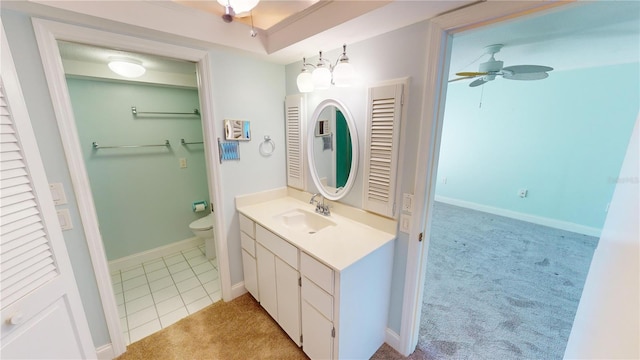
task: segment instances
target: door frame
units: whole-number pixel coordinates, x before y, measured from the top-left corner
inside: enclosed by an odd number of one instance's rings
[[[61,40],[174,58],[197,63],[198,87],[209,191],[215,221],[217,225],[225,224],[222,203],[222,190],[218,149],[215,139],[219,136],[214,123],[211,57],[206,50],[172,44],[47,20],[32,18],[33,25],[54,110],[82,222],[82,227],[86,238],[112,346],[113,358],[125,352],[126,347],[120,325],[117,305],[111,283],[111,277],[99,227],[97,214],[83,157],[72,106],[57,41]],[[214,226],[222,299],[228,301],[232,299],[231,283],[226,233],[223,226]]]
[[[455,11],[430,19],[427,31],[425,67],[425,80],[423,84],[422,114],[419,143],[417,149],[418,156],[414,181],[414,207],[419,210],[415,212],[409,235],[399,342],[396,349],[406,357],[415,350],[418,340],[431,225],[431,211],[434,201],[438,162],[444,115],[452,40],[454,35],[462,32],[481,28],[489,25],[530,15],[541,11],[545,11],[574,2],[575,1],[515,1],[511,2],[487,1],[472,4]]]

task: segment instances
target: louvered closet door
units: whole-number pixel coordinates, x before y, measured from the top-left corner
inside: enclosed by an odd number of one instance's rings
[[[365,164],[364,171],[365,175],[364,206],[366,210],[390,217],[394,216],[395,190],[396,184],[399,131],[401,113],[403,84],[398,84],[369,88],[369,104],[367,130],[367,143],[365,155]]]
[[[15,78],[5,75],[8,65],[4,55],[0,80],[0,265],[1,354],[3,358],[46,358],[75,359],[95,356],[95,352],[66,252],[50,195],[44,203],[50,207],[44,213],[40,200],[48,190],[37,148],[26,151],[25,146],[36,146],[28,119],[21,118],[22,125],[16,124],[18,114],[23,117],[27,115],[25,107],[12,111],[16,107],[24,104]],[[7,49],[3,42],[3,52]],[[9,98],[9,94],[17,98]]]
[[[285,104],[285,128],[286,132],[287,176],[287,185],[299,189],[304,189],[304,151],[303,147],[304,129],[303,124],[304,116],[303,95],[292,95],[286,97]]]

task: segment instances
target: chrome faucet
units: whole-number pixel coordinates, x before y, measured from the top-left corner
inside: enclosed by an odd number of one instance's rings
[[[328,216],[330,215],[329,205],[327,203],[325,206],[324,198],[321,194],[317,193],[316,193],[312,195],[312,197],[309,203],[312,204],[316,203],[316,207],[315,212],[323,215]],[[320,196],[322,200],[321,201],[321,202],[316,200],[316,196],[317,197]]]

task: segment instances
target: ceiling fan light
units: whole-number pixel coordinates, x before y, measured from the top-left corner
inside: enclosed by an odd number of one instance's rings
[[[141,62],[133,59],[125,58],[115,58],[109,60],[108,66],[113,72],[121,76],[129,78],[136,78],[142,76],[147,70],[143,67]]]
[[[297,82],[298,90],[302,93],[308,93],[313,91],[314,89],[314,84],[313,80],[312,75],[308,70],[303,68],[301,72],[297,77]]]

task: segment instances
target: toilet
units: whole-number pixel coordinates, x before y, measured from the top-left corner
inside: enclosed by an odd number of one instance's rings
[[[205,244],[206,252],[206,256],[212,259],[216,257],[215,249],[215,245],[212,240],[214,237],[213,226],[214,220],[212,212],[211,214],[194,221],[190,223],[189,227],[192,232],[198,237],[204,240]]]

